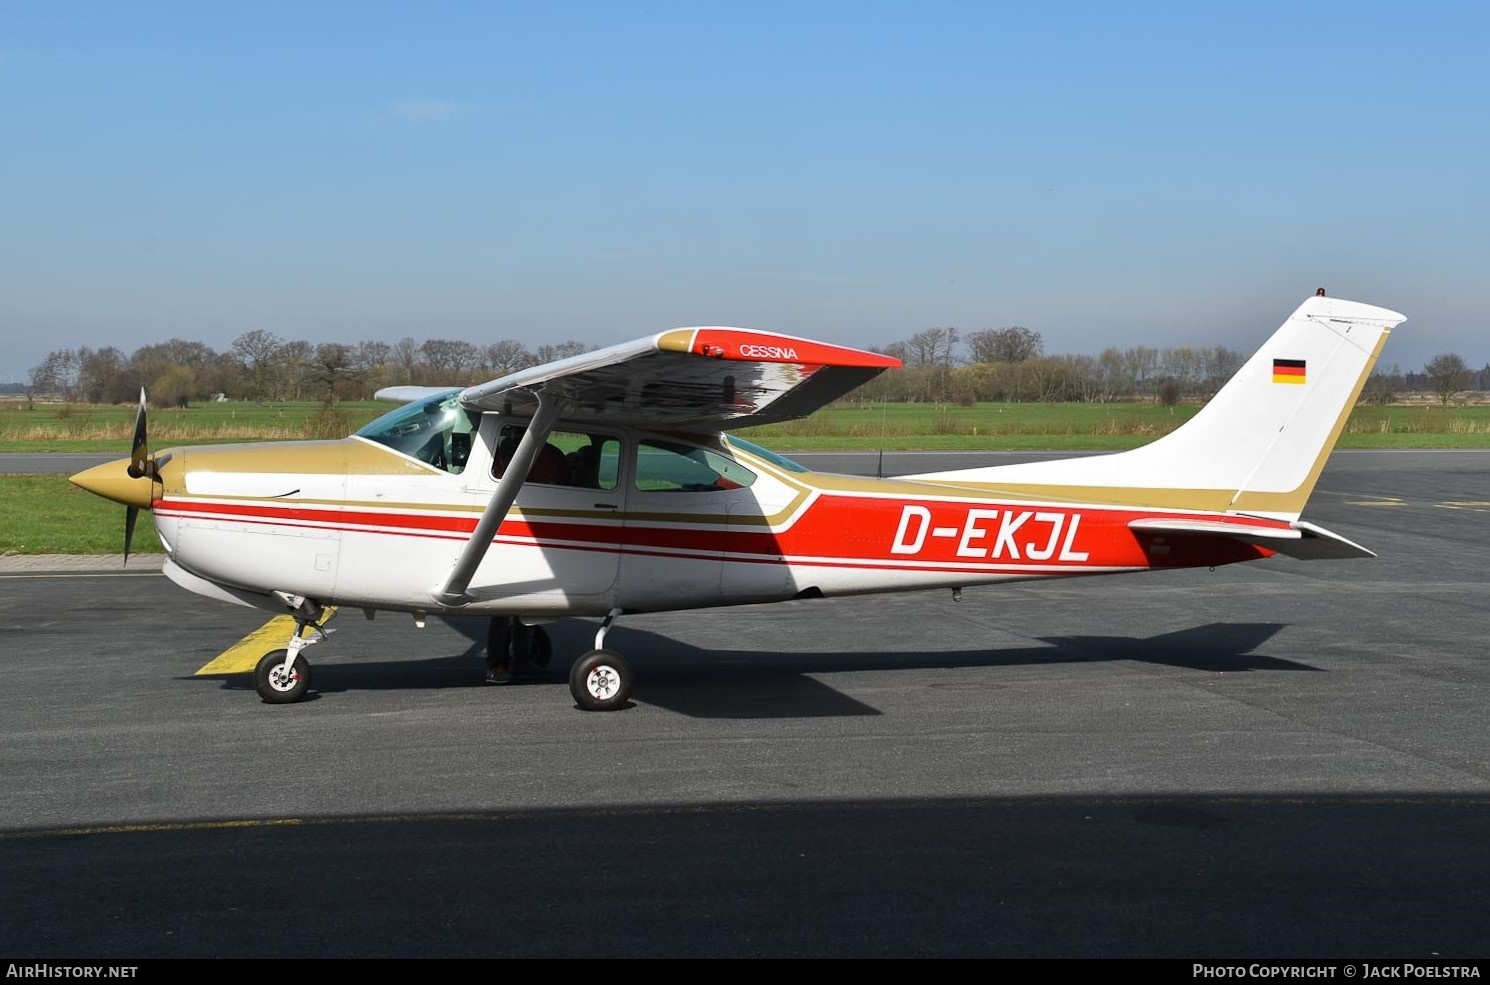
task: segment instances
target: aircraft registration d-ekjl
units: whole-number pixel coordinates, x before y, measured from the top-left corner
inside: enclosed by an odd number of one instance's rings
[[[900,362],[886,355],[761,331],[720,327],[678,329],[525,370],[464,390],[394,386],[378,396],[408,402],[347,438],[148,450],[143,392],[131,457],[72,476],[80,487],[127,505],[125,553],[139,508],[153,510],[170,580],[194,593],[293,616],[293,636],[257,663],[255,689],[266,703],[296,702],[312,684],[303,650],[331,606],[410,613],[421,627],[428,615],[489,615],[488,664],[494,675],[547,664],[552,646],[541,624],[566,616],[602,617],[592,649],[573,662],[568,684],[580,709],[609,710],[628,705],[634,671],[604,640],[622,614],[848,595],[963,587],[1001,582],[1221,565],[1281,555],[1304,559],[1368,557],[1373,553],[1299,517],[1388,334],[1403,314],[1322,294],[1307,299],[1190,421],[1150,444],[1122,453],[876,479],[815,473],[725,431],[805,416]]]

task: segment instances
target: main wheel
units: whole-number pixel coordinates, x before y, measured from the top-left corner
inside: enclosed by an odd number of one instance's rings
[[[505,682],[511,675],[532,676],[549,665],[552,654],[552,641],[546,630],[540,626],[527,626],[515,617],[494,617],[489,620],[486,658],[487,680],[491,682]]]
[[[488,627],[486,657],[487,681],[496,681],[506,674],[510,663],[510,650],[515,620],[511,617],[498,616],[490,618]]]
[[[622,708],[628,703],[633,683],[633,673],[628,662],[617,653],[607,650],[592,650],[580,657],[571,668],[569,680],[572,695],[581,709],[595,711],[608,711]]]
[[[297,655],[289,674],[285,673],[283,667],[288,651],[284,648],[266,653],[257,664],[254,674],[255,689],[264,703],[279,704],[292,703],[302,699],[310,687],[310,672],[308,663],[302,655]]]
[[[528,658],[533,665],[539,668],[547,668],[552,656],[552,641],[545,628],[541,626],[531,627],[531,640]]]

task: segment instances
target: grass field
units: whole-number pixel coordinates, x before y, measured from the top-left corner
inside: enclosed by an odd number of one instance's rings
[[[1198,411],[1197,404],[1168,408],[1152,404],[1094,404],[862,405],[846,404],[828,408],[804,420],[743,430],[744,437],[781,452],[833,450],[1120,450],[1144,444],[1178,427]],[[77,553],[116,553],[123,549],[124,508],[82,492],[61,476],[0,476],[0,554]],[[389,403],[345,403],[329,411],[314,403],[265,405],[218,403],[182,410],[151,410],[150,439],[153,450],[180,444],[343,436],[392,408]],[[1490,448],[1490,406],[1361,406],[1353,412],[1339,443],[1340,448]],[[0,452],[128,452],[133,426],[134,408],[44,405],[26,411],[17,405],[0,408]],[[133,549],[143,554],[161,551],[148,511],[140,515]]]
[[[126,509],[72,486],[64,475],[13,475],[0,477],[0,554],[116,554],[122,552]],[[149,511],[140,511],[131,551],[141,553],[157,553],[162,550]]]
[[[1119,450],[1143,444],[1178,427],[1196,413],[1200,405],[1186,404],[1171,408],[1141,403],[1073,404],[979,404],[968,406],[919,404],[861,405],[848,403],[827,408],[803,420],[742,430],[741,435],[780,451],[845,449],[1010,450]],[[393,407],[381,402],[344,403],[331,410],[310,402],[258,406],[251,403],[208,403],[187,409],[151,410],[149,421],[150,443],[155,450],[177,444],[343,437]],[[127,452],[131,438],[135,410],[125,406],[39,405],[29,411],[17,403],[0,408],[0,452]],[[1352,414],[1339,445],[1345,448],[1424,447],[1490,447],[1490,406],[1418,406],[1359,406]]]
[[[1034,404],[931,405],[834,406],[803,420],[742,430],[741,435],[780,451],[838,450],[915,450],[1122,450],[1142,445],[1179,427],[1201,408],[1196,403],[1167,408],[1154,404],[1126,403],[1096,404]],[[1490,407],[1388,406],[1360,406],[1352,413],[1338,446],[1343,448],[1490,447]]]
[[[170,445],[271,440],[343,437],[396,406],[385,402],[342,403],[330,410],[315,402],[256,405],[252,403],[207,403],[184,409],[150,409],[148,420],[151,448],[163,448]],[[29,409],[19,402],[0,404],[0,452],[109,452],[130,447],[136,408],[121,405],[82,405],[38,404]]]

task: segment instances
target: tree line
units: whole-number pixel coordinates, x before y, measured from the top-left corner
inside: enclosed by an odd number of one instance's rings
[[[396,342],[315,343],[284,339],[261,328],[237,336],[228,351],[219,353],[201,342],[176,339],[145,346],[128,355],[113,346],[53,350],[29,375],[28,395],[100,403],[131,403],[143,387],[157,406],[183,406],[217,397],[260,402],[362,400],[386,385],[471,385],[596,348],[574,340],[529,347],[509,338],[483,346],[460,340],[403,338]],[[1097,402],[1143,399],[1166,403],[1209,398],[1244,363],[1246,355],[1221,346],[1107,348],[1098,355],[1045,355],[1042,334],[1021,325],[962,333],[955,327],[933,327],[876,350],[901,359],[904,368],[883,373],[851,395],[852,400],[973,404],[977,402]],[[1406,392],[1434,392],[1446,403],[1460,391],[1490,389],[1490,364],[1474,372],[1458,354],[1437,355],[1420,372],[1378,371],[1368,384],[1363,398],[1385,403]]]
[[[530,349],[515,340],[502,340],[482,347],[463,340],[403,338],[393,343],[374,341],[312,344],[302,340],[285,340],[265,330],[252,330],[234,339],[230,350],[220,353],[200,342],[177,339],[140,348],[128,356],[115,347],[62,349],[52,351],[29,375],[29,394],[100,403],[134,402],[142,387],[157,406],[185,406],[222,395],[230,399],[266,402],[318,400],[331,405],[341,400],[368,400],[378,388],[390,385],[471,385],[540,364],[589,351],[595,348],[573,340]]]

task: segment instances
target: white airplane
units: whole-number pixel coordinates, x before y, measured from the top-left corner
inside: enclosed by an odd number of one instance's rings
[[[1403,314],[1321,294],[1305,301],[1191,421],[1144,447],[1116,454],[878,479],[812,473],[725,430],[805,416],[899,362],[885,355],[760,331],[719,327],[679,329],[533,368],[465,389],[393,387],[378,396],[408,402],[345,439],[185,447],[150,453],[143,392],[131,457],[74,475],[74,484],[127,506],[125,554],[139,508],[153,510],[170,580],[194,593],[292,616],[296,626],[286,646],[263,655],[254,674],[257,693],[267,703],[296,702],[312,684],[303,650],[331,606],[410,613],[420,627],[428,615],[489,615],[488,663],[493,679],[547,664],[551,646],[542,624],[564,616],[603,617],[592,648],[573,663],[568,683],[580,709],[609,710],[628,705],[634,671],[604,640],[620,615],[633,613],[847,595],[972,586],[1000,582],[1218,565],[1282,555],[1311,560],[1375,555],[1299,517],[1388,334]]]

